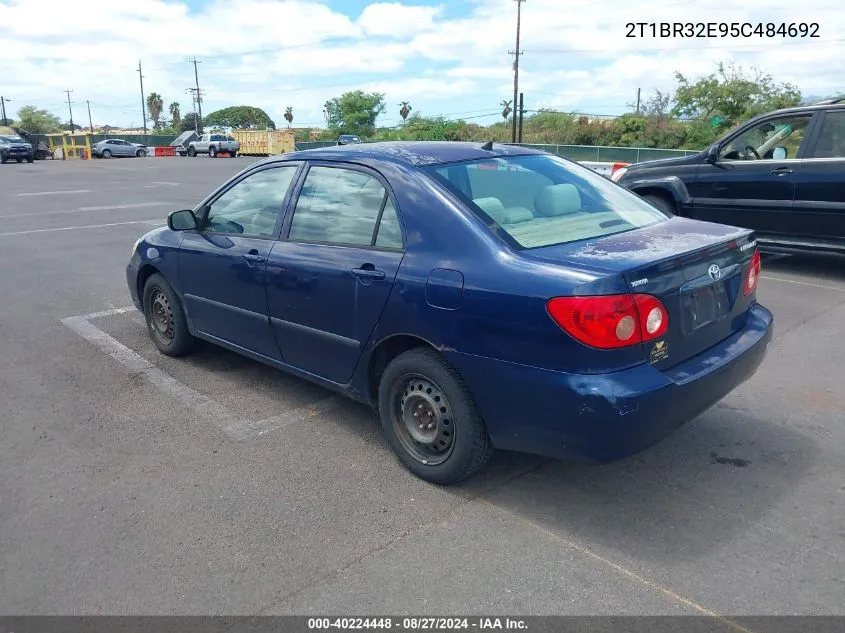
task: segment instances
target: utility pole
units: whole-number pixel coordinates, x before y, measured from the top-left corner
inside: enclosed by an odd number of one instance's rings
[[[93,134],[94,130],[92,121],[90,105],[90,100],[86,100],[87,108],[88,108],[89,120],[89,129],[91,134]]]
[[[191,94],[194,117],[195,131],[199,136],[199,123],[197,111],[197,103],[199,91],[195,88],[187,88],[186,92]]]
[[[515,0],[517,4],[517,19],[516,42],[516,49],[510,52],[514,57],[514,82],[513,101],[515,108],[517,103],[518,89],[519,58],[522,53],[520,49],[520,32],[521,10],[521,4],[527,0]],[[514,112],[512,131],[512,142],[516,142],[517,134],[517,125],[516,112]]]
[[[518,142],[522,144],[523,138],[523,128],[524,108],[524,104],[523,99],[524,95],[521,91],[519,94],[519,117],[518,138]]]
[[[640,113],[641,95],[641,90],[639,87],[637,90],[636,112],[638,114]]]
[[[145,136],[147,133],[146,117],[145,104],[145,97],[143,85],[143,78],[142,71],[141,60],[139,60],[139,66],[137,70],[139,74],[140,80],[141,98],[142,108],[142,117],[144,132]]]
[[[199,85],[198,76],[197,63],[202,63],[195,58],[195,57],[188,61],[194,65],[196,88],[196,99],[198,114],[199,119],[202,120],[201,97],[201,93]]]
[[[67,93],[67,98],[69,110],[70,121],[70,125],[71,133],[75,132],[74,131],[74,126],[72,114],[71,102],[70,95],[74,90],[67,89],[63,91]]]
[[[0,110],[2,110],[2,125],[9,125],[6,117],[5,105],[5,101],[6,102],[11,100],[0,95]]]

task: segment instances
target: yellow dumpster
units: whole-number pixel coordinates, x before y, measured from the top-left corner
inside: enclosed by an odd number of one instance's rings
[[[250,130],[241,129],[232,131],[232,135],[240,145],[239,154],[249,156],[263,156],[278,155],[295,150],[294,131],[290,129],[272,130]]]

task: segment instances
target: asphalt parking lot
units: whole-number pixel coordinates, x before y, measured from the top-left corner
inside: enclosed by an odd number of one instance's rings
[[[41,162],[0,167],[0,421],[0,613],[7,614],[634,614],[845,614],[845,395],[840,372],[845,352],[845,260],[807,257],[765,258],[759,299],[776,314],[776,339],[760,373],[722,402],[657,446],[633,458],[602,467],[499,453],[485,473],[458,487],[438,488],[412,477],[393,457],[371,412],[292,377],[209,345],[178,361],[158,355],[130,301],[123,272],[134,238],[163,222],[168,211],[189,207],[252,159],[176,158]]]

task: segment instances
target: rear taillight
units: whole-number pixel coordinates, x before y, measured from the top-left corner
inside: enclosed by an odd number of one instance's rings
[[[668,314],[663,304],[656,298],[650,295],[638,294],[592,296],[582,297],[558,297],[547,301],[547,310],[552,319],[563,329],[577,340],[589,346],[604,349],[620,348],[638,344],[661,336],[668,330]]]
[[[756,291],[759,282],[759,278],[761,270],[761,260],[759,250],[755,250],[748,270],[746,276],[743,291],[744,295],[749,295]]]

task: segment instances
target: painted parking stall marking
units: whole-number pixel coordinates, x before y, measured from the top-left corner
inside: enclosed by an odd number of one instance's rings
[[[257,421],[250,421],[241,418],[216,401],[181,382],[139,354],[91,323],[95,319],[129,313],[138,312],[134,306],[109,309],[85,315],[67,317],[61,320],[63,324],[129,370],[143,376],[159,390],[200,414],[231,438],[240,441],[260,438],[272,432],[317,416],[339,407],[346,400],[340,396],[333,396],[305,406],[299,407],[269,418]]]

